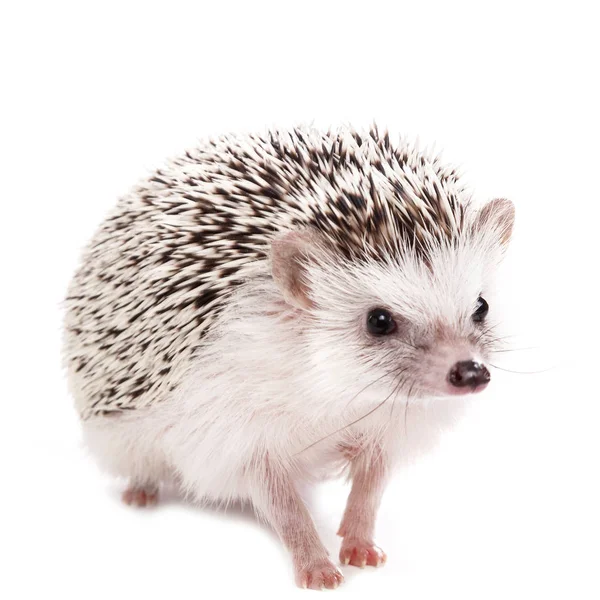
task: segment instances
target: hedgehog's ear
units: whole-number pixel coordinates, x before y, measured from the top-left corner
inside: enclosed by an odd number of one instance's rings
[[[499,236],[499,240],[503,248],[507,246],[511,238],[515,217],[515,209],[513,204],[510,200],[504,199],[494,199],[483,206],[477,217],[475,225],[476,229],[492,229]]]
[[[289,232],[280,237],[273,240],[271,247],[271,265],[273,279],[282,293],[286,302],[297,308],[308,309],[314,306],[310,298],[305,270],[310,256],[314,254],[316,247],[314,236],[307,231],[302,232]]]

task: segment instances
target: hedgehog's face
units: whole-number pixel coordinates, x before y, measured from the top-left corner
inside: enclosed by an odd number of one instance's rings
[[[293,233],[274,243],[273,274],[289,303],[307,309],[308,337],[316,376],[329,384],[329,389],[361,389],[368,386],[363,398],[378,398],[383,393],[416,396],[455,395],[481,391],[491,380],[486,361],[497,340],[494,330],[497,316],[493,305],[492,288],[493,273],[510,235],[514,216],[512,204],[507,201],[494,201],[473,217],[472,225],[451,243],[435,246],[425,259],[408,250],[402,258],[348,262],[320,250],[312,251],[316,259],[307,263],[299,257],[318,244],[312,236]]]

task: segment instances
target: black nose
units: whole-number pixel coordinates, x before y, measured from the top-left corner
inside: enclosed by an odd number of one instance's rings
[[[449,372],[448,379],[451,384],[456,387],[472,387],[473,389],[479,386],[487,384],[490,380],[490,374],[487,368],[480,363],[473,361],[462,361],[455,364]]]

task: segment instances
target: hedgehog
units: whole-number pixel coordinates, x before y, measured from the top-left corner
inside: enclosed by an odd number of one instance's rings
[[[160,487],[171,484],[196,503],[250,504],[258,517],[274,529],[291,554],[297,585],[307,588],[336,588],[344,578],[319,538],[302,491],[323,479],[346,476],[352,485],[339,530],[341,565],[381,566],[387,557],[374,541],[376,513],[385,487],[396,467],[432,446],[490,380],[489,357],[501,340],[494,331],[500,320],[493,307],[494,276],[513,232],[514,208],[511,201],[499,198],[477,206],[455,169],[404,139],[393,142],[388,133],[373,126],[365,131],[347,127],[326,131],[308,127],[212,138],[166,163],[120,199],[87,246],[65,300],[65,360],[69,387],[82,423],[84,442],[103,470],[129,481],[122,500],[140,506],[155,504]]]

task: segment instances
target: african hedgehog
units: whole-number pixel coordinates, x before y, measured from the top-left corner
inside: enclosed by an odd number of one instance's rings
[[[490,377],[484,363],[497,341],[488,313],[493,273],[510,237],[515,213],[511,202],[497,199],[478,209],[471,203],[454,170],[403,142],[396,144],[375,128],[363,133],[348,129],[325,132],[302,128],[263,135],[228,136],[204,143],[166,165],[125,195],[94,237],[71,284],[66,303],[66,358],[70,387],[82,420],[86,442],[104,468],[130,480],[123,499],[139,505],[155,502],[160,482],[171,481],[199,502],[248,502],[278,533],[292,554],[298,584],[307,588],[337,587],[343,576],[329,558],[298,491],[299,485],[346,472],[353,485],[340,529],[342,563],[361,566],[383,564],[386,555],[372,542],[376,510],[391,468],[403,458],[434,443],[438,430],[461,412],[469,392],[484,389]],[[445,401],[427,399],[454,395]]]

